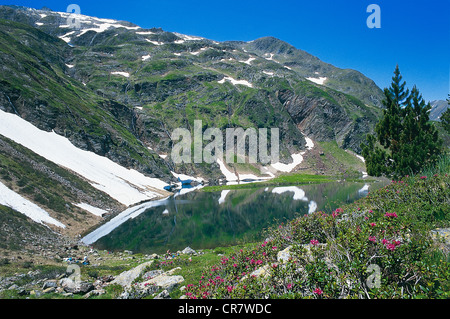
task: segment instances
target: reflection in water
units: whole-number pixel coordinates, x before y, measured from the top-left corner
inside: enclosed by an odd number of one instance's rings
[[[358,193],[363,196],[367,196],[368,192],[369,194],[369,189],[370,185],[366,184],[359,190],[358,189]]]
[[[198,249],[230,245],[249,240],[260,240],[264,229],[277,223],[319,210],[330,212],[342,205],[366,196],[368,191],[385,185],[357,183],[336,182],[332,183],[279,187],[267,187],[232,190],[224,190],[220,192],[198,192],[198,188],[182,189],[179,193],[163,200],[145,203],[128,209],[81,240],[86,243],[93,244],[100,249],[117,250],[129,250],[146,253],[160,253],[169,250],[180,250],[188,246]]]
[[[221,193],[221,195],[218,201],[219,204],[221,204],[225,202],[227,194],[231,191],[229,190],[223,190]]]

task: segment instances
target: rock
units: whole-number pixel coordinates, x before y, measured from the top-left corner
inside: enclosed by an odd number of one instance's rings
[[[176,271],[181,270],[181,267],[177,267],[175,268],[174,268],[166,272],[165,274],[169,276],[172,276]]]
[[[196,251],[189,247],[187,247],[180,253],[187,254],[197,254]]]
[[[287,248],[283,250],[278,252],[277,256],[277,260],[280,262],[286,263],[291,257],[290,251],[292,247],[293,246],[288,246]]]
[[[149,286],[155,286],[159,288],[165,289],[169,291],[173,290],[174,287],[183,282],[184,282],[184,278],[181,276],[171,276],[164,274],[163,274],[144,282],[140,284],[140,287],[144,289]]]
[[[29,295],[30,294],[29,291],[28,291],[24,289],[20,289],[18,292],[18,295],[21,296]]]
[[[74,281],[69,278],[64,278],[59,281],[59,286],[65,291],[75,290],[76,289],[76,285]]]
[[[50,288],[56,288],[57,286],[57,280],[48,280],[44,282],[42,289],[44,290]]]
[[[118,284],[125,287],[129,287],[136,278],[140,276],[145,269],[146,267],[150,266],[153,262],[154,261],[150,261],[145,263],[144,263],[130,270],[124,272],[118,275],[111,283],[114,284]]]
[[[163,290],[162,292],[157,295],[154,299],[170,299],[170,296],[168,291],[167,290]]]
[[[82,297],[85,299],[87,299],[93,296],[98,296],[106,293],[107,292],[103,289],[94,289],[87,293]]]
[[[164,273],[164,271],[162,270],[154,270],[146,272],[143,276],[144,280],[149,280],[158,276]]]
[[[92,290],[94,290],[94,287],[92,283],[88,282],[81,282],[79,286],[79,291],[75,293],[83,294],[87,293]]]
[[[266,265],[255,270],[251,273],[249,275],[245,275],[245,276],[241,278],[241,281],[246,279],[249,277],[247,276],[254,277],[259,277],[263,276],[263,278],[268,278],[270,275],[270,267],[267,263]]]
[[[55,292],[56,288],[54,287],[50,287],[43,290],[44,295],[45,294],[51,293]]]
[[[92,290],[94,290],[94,286],[92,283],[88,282],[80,282],[78,283],[68,278],[62,278],[59,283],[65,292],[75,294],[85,294]]]

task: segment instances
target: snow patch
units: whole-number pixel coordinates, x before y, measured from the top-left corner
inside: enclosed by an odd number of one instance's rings
[[[296,154],[292,154],[291,156],[293,160],[292,163],[288,164],[287,164],[279,163],[281,162],[271,164],[272,167],[279,171],[286,172],[291,172],[297,165],[301,164],[303,160],[303,156],[304,152],[303,152]]]
[[[355,156],[361,160],[361,161],[365,163],[365,161],[364,157],[360,156],[362,155],[355,154]]]
[[[136,32],[136,34],[141,35],[152,35],[156,33],[149,31],[139,31],[141,32]]]
[[[53,218],[43,209],[23,197],[7,187],[0,182],[0,204],[11,208],[25,215],[34,221],[41,224],[48,223],[62,228],[66,228],[66,226],[60,222]]]
[[[128,78],[130,75],[128,72],[123,72],[118,71],[114,72],[111,72],[112,75],[120,75]]]
[[[75,33],[75,31],[72,31],[67,33],[64,35],[58,37],[67,43],[68,43],[72,40],[71,39],[69,36]]]
[[[145,39],[146,41],[155,45],[160,46],[164,44],[163,42],[159,42],[150,40],[149,39]]]
[[[181,38],[186,41],[193,41],[202,40],[205,38],[195,36],[191,36],[178,33],[174,33],[177,37]]]
[[[308,77],[310,78],[305,78],[308,80],[317,84],[322,85],[324,84],[327,79],[327,77],[322,77],[316,78]]]
[[[244,61],[240,61],[238,62],[244,63],[250,65],[251,65],[251,62],[257,59],[253,57],[250,57],[248,60]]]
[[[302,163],[303,159],[303,155],[307,152],[305,151],[296,154],[292,154],[291,156],[293,160],[292,163],[288,164],[284,164],[279,162],[277,163],[271,164],[271,168],[272,167],[279,171],[286,172],[290,172],[297,166]],[[314,142],[309,138],[305,136],[306,146],[307,150],[310,150],[314,148]]]
[[[222,173],[225,177],[227,181],[237,181],[238,179],[238,177],[232,172],[228,170],[224,163],[221,159],[217,159],[216,161],[219,165],[220,169]]]
[[[248,87],[253,88],[253,85],[249,82],[245,80],[237,80],[231,77],[224,77],[222,80],[218,81],[218,83],[223,84],[227,81],[231,82],[234,85],[244,85]]]
[[[191,180],[196,181],[200,183],[204,181],[204,179],[200,177],[195,177],[183,174],[178,174],[172,171],[171,170],[171,174],[176,178],[180,178],[182,180]]]
[[[76,206],[93,214],[97,216],[101,217],[106,214],[108,214],[108,211],[95,207],[85,203],[80,203],[78,204],[73,204]]]
[[[82,150],[76,147],[66,138],[55,133],[54,131],[48,132],[41,130],[14,114],[8,113],[0,110],[0,133],[54,163],[71,170],[76,173],[87,179],[92,186],[104,192],[113,198],[127,206],[146,200],[150,200],[159,197],[164,187],[169,185],[163,181],[156,178],[150,178],[135,170],[125,168],[105,157],[100,156],[92,152]]]
[[[145,61],[151,58],[151,55],[144,55],[146,56],[142,56],[142,61]]]
[[[204,51],[206,51],[206,50],[211,48],[208,47],[204,47],[202,48],[198,51],[195,51],[189,53],[192,55],[197,55]]]

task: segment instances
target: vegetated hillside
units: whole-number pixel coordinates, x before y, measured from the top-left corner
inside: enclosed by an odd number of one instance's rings
[[[53,129],[58,133],[65,133],[76,145],[109,157],[127,167],[134,167],[153,176],[171,178],[169,169],[216,179],[222,175],[217,164],[176,167],[168,157],[165,163],[146,147],[150,147],[159,154],[169,154],[172,148],[171,133],[177,127],[192,129],[194,119],[202,119],[204,128],[216,126],[221,129],[228,127],[276,127],[281,129],[281,157],[284,162],[291,162],[291,154],[304,150],[305,142],[301,132],[318,141],[336,141],[340,147],[359,152],[359,146],[368,131],[372,131],[378,115],[382,92],[367,78],[355,71],[341,70],[322,61],[275,38],[263,38],[248,43],[236,42],[220,42],[165,31],[158,28],[144,30],[130,23],[84,16],[80,16],[80,30],[67,24],[69,14],[57,12],[2,6],[0,10],[0,17],[28,24],[34,28],[15,27],[34,35],[21,36],[28,42],[18,40],[16,51],[35,50],[33,58],[39,53],[42,57],[29,66],[31,73],[45,74],[54,80],[47,82],[32,81],[34,95],[21,84],[32,79],[32,75],[25,76],[20,67],[24,61],[7,61],[17,69],[10,71],[19,79],[5,80],[2,107],[10,112],[15,111],[42,128]],[[5,33],[13,34],[13,28],[4,22]],[[79,100],[89,105],[70,105]],[[60,114],[68,114],[63,122],[60,118]],[[31,105],[38,105],[39,115]],[[314,83],[323,78],[323,85]],[[76,124],[80,131],[71,129]],[[42,44],[35,41],[43,37]],[[52,97],[49,92],[59,92]],[[86,118],[78,117],[86,112]]]
[[[16,114],[42,130],[55,132],[70,139],[75,146],[108,157],[126,167],[132,167],[144,172],[151,176],[157,177],[168,176],[169,172],[165,164],[155,153],[150,151],[133,133],[134,113],[128,106],[100,97],[66,74],[68,68],[64,61],[70,54],[70,48],[62,41],[34,28],[21,24],[0,19],[0,65],[2,69],[0,77],[0,108],[5,111]]]
[[[216,127],[224,131],[229,127],[280,128],[280,157],[283,163],[291,163],[292,156],[307,149],[305,136],[312,138],[317,146],[312,153],[307,151],[301,169],[313,174],[341,174],[353,170],[364,171],[363,163],[343,149],[358,153],[360,144],[367,132],[371,132],[381,111],[378,104],[380,90],[362,75],[352,76],[345,80],[341,75],[350,71],[340,70],[278,39],[264,38],[247,43],[237,42],[220,42],[166,31],[159,28],[143,29],[128,22],[80,16],[80,29],[74,29],[68,22],[69,13],[5,6],[0,7],[0,110],[17,116],[43,131],[52,132],[69,140],[76,147],[107,158],[122,166],[168,183],[176,181],[171,171],[214,180],[225,177],[218,164],[174,164],[169,155],[173,145],[171,134],[175,128],[186,128],[193,132],[194,120],[202,120],[203,128]],[[19,195],[43,208],[49,215],[67,226],[64,230],[51,226],[52,230],[75,237],[103,220],[76,205],[82,203],[114,213],[124,208],[122,202],[97,188],[98,184],[87,176],[56,164],[1,135],[0,182]],[[229,166],[230,170],[260,175],[259,165],[239,164]],[[333,84],[338,78],[346,83],[344,89]]]

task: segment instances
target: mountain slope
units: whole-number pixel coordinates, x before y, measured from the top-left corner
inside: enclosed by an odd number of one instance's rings
[[[436,100],[430,102],[432,108],[430,112],[430,120],[435,121],[440,121],[440,116],[446,111],[449,106],[448,102],[444,100]]]
[[[70,53],[66,44],[36,29],[24,25],[2,20],[0,24],[0,63],[2,70],[0,77],[0,109],[16,114],[41,129],[47,131],[53,130],[58,134],[68,137],[77,147],[108,157],[127,167],[133,167],[156,177],[161,177],[164,172],[168,175],[168,170],[157,155],[151,153],[133,134],[132,125],[134,114],[129,108],[114,101],[101,98],[85,88],[80,82],[74,80],[65,74],[68,68],[63,61]]]
[[[359,144],[373,128],[380,114],[380,91],[372,81],[356,71],[339,69],[278,39],[264,38],[249,42],[221,42],[165,31],[159,28],[143,29],[131,23],[79,15],[80,29],[74,29],[66,13],[5,6],[0,6],[0,121],[3,125],[0,134],[0,182],[10,190],[41,207],[53,218],[68,226],[64,230],[50,226],[59,232],[75,236],[103,220],[95,214],[99,209],[111,215],[139,202],[169,195],[162,187],[175,181],[179,173],[215,181],[233,175],[262,176],[259,164],[174,164],[170,155],[174,142],[170,134],[177,128],[187,128],[192,134],[195,120],[202,120],[202,129],[217,127],[225,134],[226,128],[280,128],[280,160],[282,164],[306,161],[292,170],[307,169],[311,174],[344,173],[355,163],[359,172],[363,169],[353,152],[359,153]],[[321,151],[326,151],[326,158],[321,158]]]

